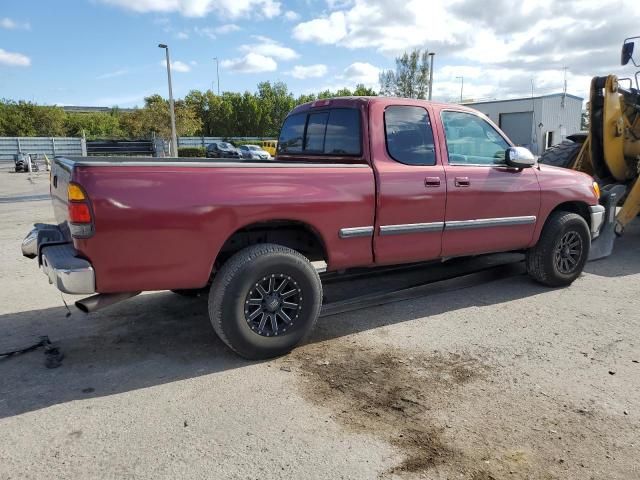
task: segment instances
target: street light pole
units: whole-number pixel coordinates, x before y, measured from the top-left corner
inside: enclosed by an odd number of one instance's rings
[[[216,63],[216,67],[217,85],[217,95],[220,96],[220,92],[219,73],[219,62],[218,57],[215,57],[213,58]]]
[[[168,81],[169,97],[170,116],[171,124],[171,144],[170,153],[172,157],[178,157],[177,148],[177,138],[175,118],[175,109],[172,90],[172,84],[169,47],[165,44],[159,44],[157,47],[165,49]]]
[[[455,78],[458,79],[462,80],[461,81],[460,99],[460,103],[462,103],[463,99],[463,92],[464,82],[464,78],[463,76],[459,76]]]
[[[429,80],[429,88],[428,99],[432,101],[433,80],[433,74],[434,60],[435,52],[431,52],[429,53],[430,59]]]

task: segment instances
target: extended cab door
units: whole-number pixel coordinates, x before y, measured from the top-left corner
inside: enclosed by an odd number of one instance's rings
[[[442,256],[454,256],[521,249],[528,247],[533,235],[540,206],[540,190],[536,174],[532,168],[517,169],[506,166],[504,158],[505,151],[510,145],[496,129],[483,117],[470,112],[444,110],[440,112],[447,154],[447,162],[445,166],[447,189],[447,198]]]
[[[441,252],[446,198],[446,181],[437,146],[434,137],[429,107],[409,103],[405,105],[389,105],[384,102],[373,102],[370,107],[370,131],[372,157],[376,174],[377,202],[374,242],[374,254],[376,263],[381,264],[410,262],[438,258]]]

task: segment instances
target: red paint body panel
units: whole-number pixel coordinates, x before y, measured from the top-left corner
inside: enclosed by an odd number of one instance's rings
[[[283,220],[300,222],[317,232],[325,246],[329,270],[384,264],[403,263],[444,257],[527,248],[534,245],[550,212],[560,204],[569,201],[597,205],[589,177],[572,171],[545,166],[518,170],[501,167],[450,166],[439,112],[445,108],[481,114],[466,108],[416,100],[381,98],[344,98],[329,101],[329,107],[355,107],[361,111],[363,144],[361,157],[278,156],[278,162],[306,160],[316,162],[311,167],[299,163],[283,166],[209,165],[202,159],[191,165],[170,164],[130,165],[68,161],[60,180],[59,191],[52,189],[56,218],[64,224],[67,212],[61,193],[70,179],[82,186],[90,198],[96,233],[88,239],[73,239],[76,249],[90,260],[96,273],[97,291],[110,292],[200,288],[207,283],[214,262],[225,241],[236,231],[253,223]],[[434,132],[436,166],[415,166],[399,164],[388,155],[385,142],[384,111],[388,105],[416,105],[427,109]],[[468,230],[450,230],[380,236],[380,226],[446,222],[535,215],[535,223]],[[339,238],[340,228],[374,227],[373,236]],[[295,108],[294,113],[327,107],[308,104]],[[456,186],[456,177],[466,177],[470,186]],[[440,185],[425,185],[440,178]]]
[[[534,169],[541,187],[541,204],[540,208],[539,219],[546,219],[553,210],[560,205],[567,202],[581,202],[588,205],[597,205],[598,201],[592,188],[593,180],[589,175],[571,170],[547,165],[539,165],[540,168]],[[533,237],[529,246],[533,246],[538,240],[545,222],[538,221],[534,232]]]
[[[371,168],[229,168],[88,166],[75,169],[73,179],[84,187],[92,202],[95,219],[95,234],[90,239],[74,239],[75,247],[92,262],[96,273],[96,284],[99,292],[199,288],[207,283],[215,259],[224,242],[237,230],[253,223],[272,220],[290,220],[305,223],[319,233],[329,255],[328,263],[333,269],[372,264],[371,238],[339,239],[339,229],[348,226],[372,225],[374,213],[374,183]]]
[[[511,217],[537,216],[540,208],[540,187],[533,168],[518,170],[504,167],[468,166],[458,166],[450,165],[446,167],[447,187],[447,202],[445,222]],[[536,223],[529,224],[460,230],[444,230],[442,256],[452,256],[514,250],[526,248],[531,242]],[[455,178],[468,178],[469,186],[456,186]]]
[[[371,104],[369,114],[370,130],[370,144],[373,155],[378,195],[377,199],[374,243],[375,259],[377,264],[386,264],[405,263],[440,258],[442,248],[442,231],[426,232],[383,236],[379,235],[381,225],[390,225],[442,222],[444,217],[447,190],[444,169],[441,163],[439,146],[436,141],[436,164],[432,166],[405,165],[394,160],[388,153],[386,146],[384,119],[384,110],[390,103],[378,101]],[[407,99],[397,99],[391,105],[404,105],[425,107],[433,124],[431,108],[423,102]],[[427,187],[425,183],[427,178],[440,180],[440,185]]]

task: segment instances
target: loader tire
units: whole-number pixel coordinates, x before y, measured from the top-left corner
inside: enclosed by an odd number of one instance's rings
[[[552,212],[544,226],[537,244],[526,252],[526,265],[528,274],[539,283],[552,287],[569,286],[581,274],[589,255],[591,238],[589,227],[584,218],[577,214],[563,211]]]
[[[243,357],[254,360],[270,358],[288,353],[313,329],[319,315],[322,302],[322,286],[318,273],[308,259],[295,250],[277,244],[260,244],[245,248],[234,255],[223,265],[214,278],[209,295],[209,316],[213,327],[219,338],[232,350]]]
[[[539,159],[539,163],[566,168],[571,168],[583,144],[574,142],[570,140],[565,140],[560,143],[551,147],[544,152]]]

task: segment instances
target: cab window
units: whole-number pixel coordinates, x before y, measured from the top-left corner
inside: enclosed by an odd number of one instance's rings
[[[484,119],[471,113],[450,111],[443,111],[441,115],[444,129],[449,160],[449,164],[492,165],[505,164],[505,152],[509,145],[505,139]]]
[[[384,117],[387,151],[394,160],[407,165],[424,165],[428,166],[435,165],[436,161],[433,134],[427,111],[423,107],[411,106],[391,106],[385,109]]]

